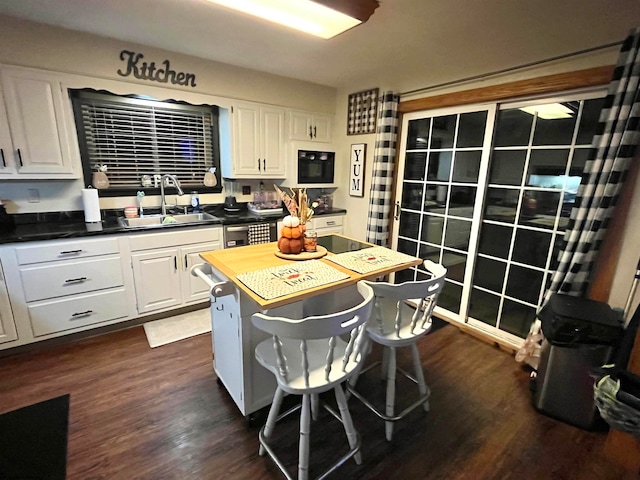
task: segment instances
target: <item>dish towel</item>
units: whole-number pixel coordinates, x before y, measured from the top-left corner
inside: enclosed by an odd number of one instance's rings
[[[261,223],[259,224],[253,224],[249,226],[248,237],[248,244],[253,245],[271,242],[270,235],[270,230],[269,223]]]

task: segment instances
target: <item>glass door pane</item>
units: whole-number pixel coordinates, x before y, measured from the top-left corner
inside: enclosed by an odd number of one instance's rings
[[[443,264],[449,269],[444,290],[438,304],[456,313],[460,313],[464,280],[468,265],[473,218],[476,211],[476,199],[481,171],[481,163],[487,128],[488,111],[484,110],[426,117],[409,120],[406,129],[403,175],[401,189],[397,243],[396,247],[399,251]],[[394,282],[428,278],[427,272],[420,266],[395,275]]]
[[[563,98],[484,108],[470,107],[407,114],[403,121],[397,192],[397,208],[394,226],[394,247],[399,251],[443,264],[448,270],[444,289],[438,300],[438,306],[449,317],[516,345],[525,337],[535,317],[557,263],[558,256],[603,103],[603,92]],[[425,270],[419,266],[397,273],[394,282],[428,278]],[[557,118],[541,113],[539,105],[547,103],[558,104],[566,114]]]
[[[594,133],[592,122],[598,121],[594,111],[601,106],[601,99],[557,102],[568,110],[567,115],[561,118],[545,118],[534,109],[530,114],[516,107],[499,110],[497,118],[488,176],[488,183],[480,228],[476,268],[473,274],[468,314],[469,318],[519,337],[525,337],[541,303],[555,265],[555,260],[566,227],[590,144],[580,144],[577,140],[592,141],[588,134],[581,135],[580,131]]]

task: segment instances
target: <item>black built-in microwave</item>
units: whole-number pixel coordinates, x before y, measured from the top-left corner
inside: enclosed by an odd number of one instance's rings
[[[335,152],[329,151],[320,151],[299,149],[297,152],[298,172],[298,184],[330,184],[334,182],[335,159]]]

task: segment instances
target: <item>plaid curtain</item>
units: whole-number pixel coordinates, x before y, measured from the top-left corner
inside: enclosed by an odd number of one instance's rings
[[[592,144],[564,238],[565,246],[560,252],[558,268],[553,275],[550,288],[546,291],[544,303],[556,292],[576,296],[584,296],[589,285],[591,273],[606,230],[615,207],[630,164],[633,159],[640,140],[640,27],[631,31],[622,46]],[[539,348],[534,351],[540,338],[540,321],[536,319],[524,344],[515,357],[537,367]]]
[[[379,99],[378,120],[375,143],[373,173],[371,183],[366,242],[388,247],[390,214],[392,206],[393,174],[397,149],[398,125],[398,111],[399,95],[389,91],[384,93]]]
[[[615,207],[630,164],[640,141],[640,27],[632,31],[623,44],[599,120],[599,124],[592,145],[564,239],[566,244],[560,254],[558,268],[552,278],[551,288],[545,294],[545,301],[555,292],[578,296],[585,294],[589,283],[591,273],[606,230]]]

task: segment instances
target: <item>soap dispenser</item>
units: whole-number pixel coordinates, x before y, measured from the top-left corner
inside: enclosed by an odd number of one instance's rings
[[[194,213],[199,213],[200,211],[200,201],[199,196],[197,191],[193,191],[192,193],[191,191],[191,204]]]

